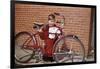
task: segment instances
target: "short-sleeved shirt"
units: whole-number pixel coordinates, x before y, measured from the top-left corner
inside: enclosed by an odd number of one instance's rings
[[[62,32],[61,28],[56,26],[57,25],[49,26],[48,24],[44,27],[43,27],[42,31],[44,31],[40,33],[40,37],[43,39],[54,39],[58,36],[55,35],[57,34],[59,35],[63,33]]]

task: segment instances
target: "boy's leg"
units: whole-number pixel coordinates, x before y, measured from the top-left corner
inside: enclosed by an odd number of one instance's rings
[[[53,50],[54,40],[50,39],[46,39],[48,40],[45,40],[45,44],[46,44],[44,48],[45,52],[43,58],[43,59],[53,61],[53,57],[52,52]]]

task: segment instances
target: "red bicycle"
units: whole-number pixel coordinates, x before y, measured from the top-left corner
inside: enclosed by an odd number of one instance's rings
[[[24,31],[22,32],[18,32],[20,33],[16,34],[15,39],[15,61],[21,63],[27,63],[32,60],[33,60],[32,63],[38,63],[39,61],[43,61],[44,46],[43,43],[44,45],[43,41],[41,44],[41,40],[39,35],[38,32],[34,34]],[[61,63],[76,62],[81,62],[85,61],[85,49],[83,44],[79,38],[77,37],[79,36],[73,35],[65,35],[63,31],[63,34],[61,38],[57,39],[53,47],[53,53],[52,51],[53,56],[53,60],[54,59],[56,63]],[[34,27],[38,28],[38,29],[44,25],[36,24],[34,24]]]
[[[42,57],[44,52],[44,50],[43,46],[41,46],[39,42],[40,42],[39,34],[38,33],[34,34],[30,34],[29,32],[21,32],[17,34],[16,33],[15,40],[15,57],[16,61],[22,63],[26,63],[30,61],[32,59],[34,59],[33,63],[36,63],[38,61],[43,61]],[[56,62],[58,63],[67,62],[83,62],[85,58],[85,52],[83,43],[81,41],[77,36],[73,35],[66,35],[66,37],[63,33],[63,37],[62,37],[58,39],[57,40],[54,45],[53,51],[52,54],[53,52],[53,57]]]

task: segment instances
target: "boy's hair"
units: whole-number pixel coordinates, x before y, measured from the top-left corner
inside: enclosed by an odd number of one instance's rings
[[[49,14],[48,16],[48,20],[55,20],[55,15],[53,14]]]

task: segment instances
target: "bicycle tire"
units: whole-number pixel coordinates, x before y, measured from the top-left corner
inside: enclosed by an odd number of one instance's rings
[[[53,53],[57,52],[56,48],[57,50],[57,44],[61,42],[59,41],[66,39],[64,38],[68,39],[72,39],[79,43],[80,45],[80,47],[82,51],[82,61],[80,62],[84,62],[85,60],[85,49],[83,44],[79,38],[75,35],[69,35],[62,37],[62,38],[57,40],[54,45],[54,46],[53,50],[54,48]],[[53,54],[53,56],[55,60],[57,63],[62,63],[60,62],[59,61],[57,55]],[[72,63],[73,61],[73,57],[75,54],[74,52],[72,55]]]
[[[27,57],[27,59],[23,61],[19,60],[16,56],[17,56],[16,53],[16,45],[15,46],[15,60],[20,63],[26,63],[31,60],[34,55],[34,51],[32,51],[29,57],[28,59]],[[16,34],[15,39],[15,44],[16,44],[16,40],[23,35],[28,35],[30,39],[31,37],[32,41],[33,42],[34,42],[33,37],[31,34],[25,31],[23,32],[18,32],[20,33]]]

